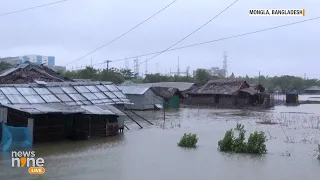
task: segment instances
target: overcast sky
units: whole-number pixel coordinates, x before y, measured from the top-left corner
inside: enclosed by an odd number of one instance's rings
[[[163,8],[174,0],[116,0],[71,0],[66,2],[25,12],[0,17],[0,57],[25,55],[34,54],[56,56],[56,65],[63,65],[80,57],[113,39]],[[270,76],[287,74],[304,77],[304,73],[311,78],[320,78],[320,52],[319,48],[320,38],[320,19],[304,23],[266,32],[184,49],[164,53],[148,62],[148,72],[157,72],[166,73],[177,70],[179,55],[181,71],[185,71],[188,65],[193,70],[199,68],[222,67],[223,53],[227,52],[229,59],[228,73],[234,72],[235,76],[258,75],[259,69],[261,74]],[[68,69],[86,65],[94,64],[108,60],[112,60],[164,50],[190,33],[231,4],[235,0],[179,0],[155,17],[120,39],[81,60],[67,66]],[[179,44],[175,47],[188,45],[248,32],[319,16],[320,0],[239,0],[236,4],[195,34]],[[256,8],[306,8],[306,17],[250,17],[248,11]],[[56,1],[54,0],[0,0],[0,14]],[[126,61],[110,62],[110,66],[125,68]],[[144,74],[146,65],[142,64],[139,72]],[[134,68],[132,58],[129,62],[129,67]],[[148,57],[139,58],[140,62],[145,61]]]

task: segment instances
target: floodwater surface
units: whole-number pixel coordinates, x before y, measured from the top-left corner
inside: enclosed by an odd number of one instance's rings
[[[26,168],[11,168],[11,161],[7,159],[11,154],[2,154],[0,162],[0,179],[42,179],[65,180],[84,180],[88,179],[97,180],[115,179],[122,180],[157,180],[170,179],[174,180],[181,179],[187,180],[202,179],[215,179],[232,180],[237,179],[258,180],[318,180],[320,176],[320,161],[316,159],[316,148],[320,138],[319,120],[317,114],[311,113],[319,113],[320,105],[300,105],[302,106],[290,107],[280,106],[265,112],[255,112],[236,110],[210,109],[194,109],[182,108],[177,111],[165,111],[165,122],[163,112],[137,112],[153,122],[153,126],[142,120],[137,121],[145,128],[141,129],[133,122],[128,120],[126,124],[131,129],[125,131],[124,135],[93,140],[85,141],[55,143],[36,145],[34,149],[39,157],[44,157],[46,171],[43,176],[29,175]],[[255,130],[263,130],[268,138],[267,147],[269,153],[260,156],[237,154],[222,153],[218,151],[217,142],[223,137],[226,130],[235,127],[237,122],[242,123],[249,133]],[[196,133],[199,139],[197,149],[184,149],[176,145],[184,133]],[[273,125],[263,125],[258,122],[273,121],[277,123]]]

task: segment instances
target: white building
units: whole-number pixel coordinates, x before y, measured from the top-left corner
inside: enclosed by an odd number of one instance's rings
[[[18,57],[23,61],[21,62],[25,62],[27,61],[37,64],[41,65],[39,64],[41,64],[51,67],[55,66],[55,57],[51,56],[34,55],[26,55]]]
[[[205,69],[207,73],[211,75],[212,76],[216,76],[225,77],[226,75],[225,70],[223,69],[218,68],[220,67],[212,67],[209,69]],[[194,77],[196,75],[196,71],[194,71],[193,74]]]
[[[55,66],[55,57],[51,56],[33,55],[23,55],[25,56],[10,57],[0,58],[0,62],[4,62],[9,63],[14,65],[16,64],[20,64],[27,61],[34,63],[39,65],[42,64],[46,66],[52,67]]]

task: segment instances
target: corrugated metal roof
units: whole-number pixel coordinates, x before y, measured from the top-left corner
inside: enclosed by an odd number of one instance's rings
[[[38,114],[55,113],[61,113],[61,110],[49,107],[45,105],[37,104],[32,105],[26,104],[20,104],[10,105],[6,104],[8,105],[2,105],[6,107],[7,107],[20,111],[25,112],[31,114]]]
[[[193,86],[195,85],[195,83],[181,82],[161,82],[157,83],[151,83],[137,84],[137,86],[146,87],[153,87],[151,86],[158,87],[167,87],[176,88],[180,90],[178,91],[185,91],[189,89]]]
[[[2,105],[13,109],[31,114],[40,114],[53,113],[72,114],[79,113],[88,114],[109,115],[116,115],[115,110],[112,111],[108,109],[104,109],[99,107],[100,106],[93,105],[73,106],[69,106],[62,104],[37,104],[33,105],[25,104],[17,104],[13,105]],[[113,108],[117,109],[114,107],[113,107]]]
[[[310,87],[304,90],[311,91],[320,91],[320,86],[313,86],[311,87]]]
[[[99,107],[105,110],[109,110],[113,112],[115,114],[119,116],[126,116],[123,112],[112,105],[98,105]]]
[[[0,104],[41,104],[56,103],[60,103],[68,105],[91,105],[114,104],[131,104],[132,102],[113,84],[109,82],[64,82],[58,83],[56,82],[52,83],[48,82],[47,84],[41,85],[35,83],[29,84],[0,84]]]
[[[150,89],[150,87],[146,87],[132,86],[118,86],[119,89],[125,94],[138,95],[142,95]]]
[[[80,107],[86,110],[86,114],[107,115],[116,115],[116,114],[109,110],[107,110],[103,109],[98,106],[92,105],[88,105],[86,106],[82,106]]]

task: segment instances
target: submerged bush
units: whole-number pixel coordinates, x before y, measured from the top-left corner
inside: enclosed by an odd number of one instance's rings
[[[244,125],[238,124],[237,124],[236,128],[228,130],[225,134],[224,138],[222,140],[218,141],[219,150],[223,152],[247,153],[258,154],[262,154],[267,152],[265,143],[267,140],[266,136],[265,136],[264,132],[260,131],[260,132],[256,131],[253,133],[251,133],[248,139],[248,142],[245,142],[245,135],[246,131],[244,129]],[[237,137],[234,136],[234,132],[235,132],[239,133]]]
[[[190,134],[192,133],[187,134],[185,133],[178,144],[178,146],[183,147],[196,147],[196,146],[198,139],[196,134]]]

